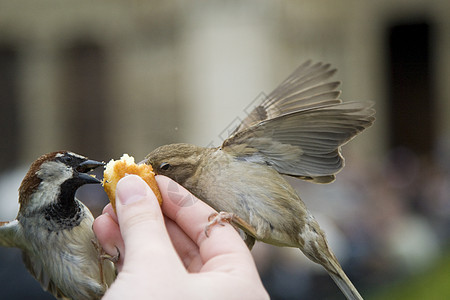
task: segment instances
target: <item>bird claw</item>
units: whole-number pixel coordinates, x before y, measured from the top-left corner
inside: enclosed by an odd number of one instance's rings
[[[208,218],[208,222],[209,222],[206,226],[204,230],[206,237],[209,237],[209,233],[211,229],[214,225],[219,225],[223,226],[225,225],[225,221],[231,224],[231,223],[235,217],[236,216],[232,213],[224,212],[219,212],[221,213],[213,212]]]
[[[101,262],[105,261],[103,260],[108,260],[114,263],[116,263],[119,261],[120,257],[120,253],[119,249],[115,246],[117,253],[116,255],[111,255],[105,252],[105,251],[101,246],[96,239],[92,239],[91,241],[98,253],[98,257]]]
[[[249,234],[254,237],[258,236],[255,228],[243,219],[237,215],[233,213],[225,212],[220,212],[218,213],[216,212],[211,214],[208,218],[209,222],[205,228],[205,233],[206,237],[209,237],[209,233],[212,227],[213,226],[218,224],[223,226],[225,225],[225,221],[233,226],[236,230],[241,229]]]
[[[117,263],[119,262],[120,258],[120,252],[118,248],[116,246],[117,254],[115,255],[111,255],[105,252],[100,255],[100,259],[104,260],[108,260],[116,264]]]
[[[103,267],[103,263],[105,260],[109,260],[113,263],[117,263],[119,261],[120,255],[119,249],[116,246],[117,254],[113,256],[112,256],[105,252],[105,251],[96,238],[95,238],[91,240],[91,241],[98,254],[98,260],[99,274],[100,280],[107,289],[107,285],[105,281]]]

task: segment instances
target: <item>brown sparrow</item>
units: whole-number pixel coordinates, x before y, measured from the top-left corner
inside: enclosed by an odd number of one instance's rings
[[[247,245],[251,248],[256,240],[279,246],[297,247],[311,260],[322,265],[327,271],[348,299],[363,299],[345,274],[329,246],[324,233],[295,191],[281,175],[287,175],[317,183],[329,183],[335,179],[335,174],[343,168],[344,160],[341,154],[341,147],[359,133],[374,123],[374,111],[369,103],[351,102],[342,102],[339,98],[340,92],[336,89],[340,83],[325,81],[337,71],[328,64],[306,62],[277,87],[267,98],[248,115],[219,148],[206,148],[188,144],[175,144],[162,146],[151,152],[144,162],[153,166],[156,173],[170,177],[182,185],[199,198],[220,212],[211,222],[206,231],[213,225],[227,219],[244,233]]]
[[[0,246],[15,247],[22,249],[24,263],[31,274],[41,283],[42,287],[58,298],[83,299],[100,299],[108,286],[115,279],[115,269],[111,261],[103,260],[101,251],[96,241],[92,228],[94,218],[88,208],[81,202],[75,198],[75,192],[81,186],[85,184],[101,183],[98,179],[85,173],[105,164],[67,151],[60,151],[43,155],[33,162],[19,189],[19,201],[20,207],[17,217],[13,222],[0,222]]]

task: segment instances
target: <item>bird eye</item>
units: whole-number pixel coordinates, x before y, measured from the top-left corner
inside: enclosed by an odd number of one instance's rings
[[[159,168],[162,170],[168,170],[170,168],[170,164],[169,163],[165,163],[165,162],[161,164]]]
[[[65,163],[69,163],[73,161],[73,157],[69,156],[65,156],[64,155],[63,160]]]

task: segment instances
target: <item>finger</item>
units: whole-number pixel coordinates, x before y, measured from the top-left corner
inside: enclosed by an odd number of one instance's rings
[[[108,203],[103,209],[102,214],[109,214],[112,219],[117,223],[118,223],[117,215],[112,206],[111,203]]]
[[[150,188],[139,176],[134,175],[130,175],[123,178],[118,182],[116,190],[116,206],[120,229],[125,247],[125,253],[123,270],[129,269],[134,273],[141,272],[147,276],[152,276],[161,275],[161,269],[171,270],[184,269],[170,241],[164,222],[160,207],[156,197]]]
[[[116,265],[121,269],[123,262],[123,258],[125,253],[124,244],[120,232],[119,226],[113,218],[108,213],[104,213],[95,219],[93,226],[93,229],[98,240],[100,244],[106,253],[112,256],[117,256],[120,252],[119,260]]]
[[[199,246],[201,255],[204,261],[219,255],[237,252],[243,252],[248,253],[248,249],[235,229],[230,225],[226,223],[222,226],[218,225],[211,228],[209,238],[206,238],[204,230],[208,223],[208,217],[215,212],[212,208],[194,196],[183,187],[179,185],[174,181],[167,177],[158,175],[156,179],[163,198],[162,211],[172,220]]]
[[[174,221],[167,217],[166,216],[165,221],[166,227],[175,249],[183,263],[186,269],[190,272],[199,272],[202,266],[203,266],[203,262],[199,254],[199,249],[196,243],[194,243],[178,225]]]

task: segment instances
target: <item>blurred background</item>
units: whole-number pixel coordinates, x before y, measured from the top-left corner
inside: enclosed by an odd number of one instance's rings
[[[347,164],[332,185],[318,185],[292,180],[300,195],[326,232],[331,245],[348,275],[366,299],[450,299],[450,0],[390,0],[368,1],[354,0],[252,1],[100,1],[0,0],[0,220],[13,220],[17,212],[17,189],[31,162],[42,154],[59,149],[68,149],[95,159],[107,161],[127,153],[140,160],[155,147],[172,142],[187,142],[199,145],[219,145],[255,101],[259,101],[305,60],[325,61],[340,69],[334,79],[342,80],[342,100],[373,100],[377,111],[376,124],[343,148]],[[273,299],[344,299],[341,293],[323,269],[307,260],[298,249],[279,248],[257,244],[253,252],[265,285]],[[0,299],[51,299],[25,270],[18,249],[0,248]],[[85,186],[78,191],[78,196],[98,215],[107,200],[100,186]]]

